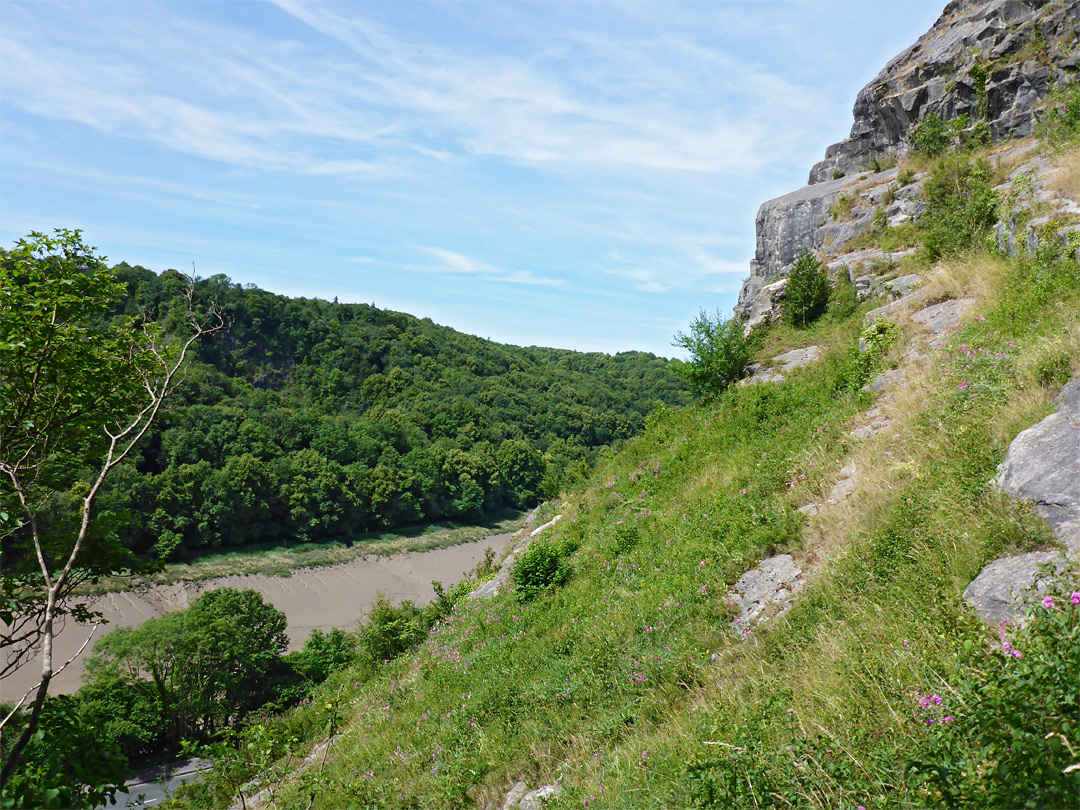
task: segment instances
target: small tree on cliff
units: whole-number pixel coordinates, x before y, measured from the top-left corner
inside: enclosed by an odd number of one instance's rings
[[[821,261],[817,260],[809,251],[804,250],[795,261],[787,275],[788,283],[786,287],[782,309],[786,319],[796,327],[804,328],[825,312],[830,297],[830,286]]]
[[[0,722],[0,732],[29,699],[28,716],[0,771],[0,785],[5,784],[38,726],[52,679],[64,667],[53,660],[53,645],[58,623],[66,615],[85,622],[95,617],[86,607],[68,603],[76,585],[127,566],[134,560],[94,520],[94,503],[107,476],[126,459],[152,424],[176,382],[179,369],[197,339],[226,327],[215,307],[208,313],[214,325],[205,327],[194,315],[189,287],[189,338],[170,342],[154,325],[111,316],[125,289],[77,230],[57,229],[52,236],[33,232],[9,251],[0,251],[0,544],[5,562],[0,579],[0,649],[0,676],[16,669],[36,653],[41,653],[41,679]]]
[[[744,321],[738,318],[725,319],[718,310],[713,319],[703,309],[691,324],[689,333],[677,332],[673,345],[687,350],[691,356],[689,361],[673,360],[672,370],[687,382],[695,396],[703,397],[721,394],[726,387],[741,378],[754,351],[755,341],[752,336],[744,335]]]

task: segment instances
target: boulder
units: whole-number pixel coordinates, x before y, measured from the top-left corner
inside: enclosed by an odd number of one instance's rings
[[[520,810],[540,810],[549,798],[556,796],[562,791],[560,785],[546,785],[524,795],[521,800],[519,806]]]
[[[1032,501],[1037,512],[1045,518],[1066,551],[1035,552],[1002,558],[986,566],[964,592],[964,597],[983,621],[994,624],[1004,619],[1016,619],[1020,602],[1033,590],[1040,591],[1045,585],[1044,571],[1063,570],[1071,562],[1080,561],[1080,379],[1068,383],[1056,399],[1057,411],[1019,434],[1010,445],[1006,459],[999,467],[994,483],[1013,498]]]
[[[791,555],[782,554],[764,560],[755,568],[745,573],[735,584],[727,596],[729,602],[738,607],[740,614],[731,621],[731,627],[747,635],[755,624],[788,609],[806,581]]]
[[[927,327],[937,339],[941,339],[959,323],[963,316],[974,303],[973,299],[952,299],[923,308],[912,315],[913,320]]]
[[[986,566],[964,591],[964,598],[972,607],[980,619],[988,624],[995,625],[1006,619],[1016,620],[1021,604],[1030,591],[1042,592],[1046,586],[1044,571],[1064,568],[1065,560],[1059,552],[1033,552],[999,559]]]
[[[1073,558],[1080,559],[1080,378],[1066,385],[1056,399],[1057,410],[1035,425],[1021,432],[1010,445],[1005,461],[1000,466],[994,483],[1013,498],[1032,501],[1037,512],[1044,517]]]

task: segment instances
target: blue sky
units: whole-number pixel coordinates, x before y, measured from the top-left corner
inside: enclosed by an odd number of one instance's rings
[[[798,188],[827,145],[847,136],[855,94],[894,56],[929,28],[945,2],[400,2],[4,2],[0,2],[0,238],[5,246],[32,230],[79,227],[110,261],[215,274],[288,295],[373,303],[503,342],[613,352],[636,349],[672,356],[671,338],[702,308],[730,312],[754,251],[754,216],[761,202]]]

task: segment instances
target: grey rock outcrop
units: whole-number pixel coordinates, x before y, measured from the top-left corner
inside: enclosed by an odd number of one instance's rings
[[[727,596],[728,601],[738,607],[739,613],[732,621],[730,626],[745,635],[759,622],[788,609],[806,581],[791,555],[782,554],[764,560],[755,568],[745,573],[735,584]]]
[[[852,173],[875,156],[906,151],[917,123],[934,113],[945,122],[963,115],[986,122],[993,140],[1031,135],[1037,109],[1055,83],[1076,78],[1080,51],[1070,46],[1080,35],[1080,6],[1073,0],[955,0],[949,4],[929,32],[895,58],[858,94],[853,111],[855,120],[849,138],[828,148],[825,159],[812,168],[809,181],[812,185],[828,180],[836,172]]]
[[[1080,562],[1080,379],[1065,386],[1056,400],[1058,407],[1054,413],[1019,434],[1010,445],[1005,462],[1000,466],[994,483],[1012,497],[1033,502],[1037,512],[1044,517],[1065,548],[1065,552],[1035,552],[999,559],[985,567],[964,592],[964,597],[984,621],[993,623],[1016,618],[1019,604],[1034,589],[1037,593],[1044,585],[1042,570],[1063,570],[1071,562]]]
[[[986,566],[964,591],[964,597],[982,621],[995,625],[1006,619],[1015,620],[1023,600],[1031,591],[1040,592],[1045,589],[1046,584],[1042,572],[1048,569],[1061,569],[1066,562],[1059,552],[1034,552],[1000,559]]]
[[[556,784],[545,785],[530,792],[527,783],[519,780],[507,794],[500,810],[541,810],[548,799],[557,796],[561,791],[561,787]],[[494,810],[495,805],[489,805],[489,810]]]
[[[936,338],[942,338],[958,324],[968,310],[975,302],[970,299],[951,299],[924,308],[911,315],[913,320],[923,325],[933,333]]]
[[[917,124],[932,113],[947,121],[964,114],[986,126],[993,140],[1030,135],[1039,110],[1055,83],[1075,82],[1080,65],[1080,0],[953,0],[929,32],[893,60],[857,96],[851,137],[828,148],[825,159],[813,167],[808,186],[763,204],[757,214],[755,255],[734,312],[747,319],[748,329],[777,315],[784,291],[782,282],[796,257],[805,249],[819,255],[836,255],[880,216],[892,227],[918,217],[924,209],[921,180],[901,186],[895,169],[856,175],[887,154],[902,156],[909,149],[911,137]],[[1007,227],[1000,229],[999,240],[1007,251],[1017,239],[1039,240],[1038,226],[1023,220],[1026,233],[1016,234]],[[836,203],[843,197],[851,216],[834,217]],[[1069,225],[1053,238],[1068,240]],[[870,282],[860,282],[864,296]]]
[[[753,373],[750,377],[740,382],[740,385],[752,385],[771,382],[780,382],[784,380],[787,374],[794,370],[811,364],[819,359],[821,352],[820,347],[816,345],[811,345],[806,347],[795,349],[772,358],[768,366],[752,366],[749,370]]]
[[[1080,560],[1080,378],[1065,386],[1057,398],[1058,410],[1035,425],[1018,434],[1011,444],[1005,461],[1000,467],[994,483],[1012,497],[1033,502],[1036,510],[1049,524],[1070,555]]]

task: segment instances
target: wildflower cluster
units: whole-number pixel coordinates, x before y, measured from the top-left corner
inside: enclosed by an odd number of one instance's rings
[[[945,701],[939,694],[924,694],[916,691],[915,696],[922,721],[927,725],[942,724],[949,724],[954,722],[954,717],[945,713]]]

